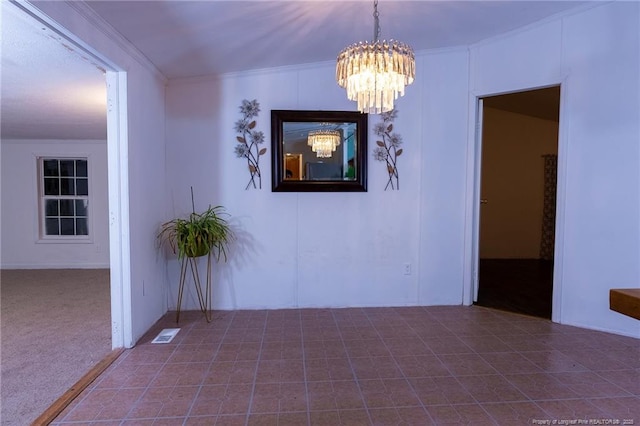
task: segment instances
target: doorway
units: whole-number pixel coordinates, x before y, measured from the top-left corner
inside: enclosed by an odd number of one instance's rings
[[[481,98],[481,146],[478,269],[478,282],[477,305],[551,319],[552,309],[557,179],[560,85],[547,88]]]
[[[111,301],[111,332],[112,348],[132,347],[134,342],[132,336],[131,311],[130,250],[127,242],[129,222],[128,209],[128,134],[127,111],[127,72],[52,19],[35,6],[27,2],[10,2],[9,4],[28,19],[47,29],[53,37],[65,46],[68,51],[77,53],[94,66],[104,70],[107,89],[107,108],[106,112],[107,130],[107,159],[109,238],[110,297]]]

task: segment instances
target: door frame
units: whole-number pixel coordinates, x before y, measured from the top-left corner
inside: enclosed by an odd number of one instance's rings
[[[128,137],[127,108],[127,72],[37,8],[28,2],[9,2],[9,3],[47,27],[65,41],[69,47],[83,56],[91,58],[94,64],[104,69],[107,89],[107,108],[106,112],[107,128],[107,151],[109,216],[110,289],[112,344],[112,349],[133,346],[130,264],[129,223]]]
[[[465,231],[463,283],[463,304],[468,306],[473,304],[477,299],[478,286],[480,209],[480,199],[482,139],[483,98],[493,96],[545,88],[560,85],[560,107],[558,137],[558,155],[555,238],[553,281],[552,322],[562,323],[562,311],[563,263],[567,174],[568,142],[568,127],[565,119],[568,95],[567,90],[568,76],[559,81],[540,86],[517,88],[499,92],[481,93],[471,91],[469,95],[469,110],[471,119],[469,120],[467,146],[467,167],[465,203]]]

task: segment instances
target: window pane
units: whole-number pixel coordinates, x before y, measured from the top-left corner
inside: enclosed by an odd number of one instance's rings
[[[45,178],[44,181],[44,195],[52,195],[56,196],[60,195],[59,192],[59,179],[57,178]]]
[[[60,219],[61,229],[61,235],[74,235],[74,219],[72,218],[62,218],[64,219]]]
[[[60,181],[60,195],[75,195],[75,179],[71,178],[61,178]]]
[[[79,218],[77,219],[76,220],[76,235],[88,235],[88,231],[87,220],[86,218]]]
[[[73,160],[60,160],[60,176],[65,177],[72,177],[75,175],[74,170],[75,161]]]
[[[43,172],[44,176],[58,176],[58,160],[43,160]]]
[[[75,200],[75,215],[78,216],[87,216],[87,209],[88,201],[86,200]]]
[[[46,235],[59,235],[59,226],[58,228],[59,223],[58,219],[53,218],[49,218],[45,220],[45,231]]]
[[[74,174],[78,177],[88,177],[87,170],[87,160],[76,160],[76,174]]]
[[[58,210],[58,200],[46,200],[45,203],[45,216],[48,217],[53,216],[57,216],[59,215]]]
[[[60,201],[60,216],[74,216],[74,200],[64,199]]]
[[[76,195],[82,196],[84,195],[88,195],[88,179],[85,178],[81,178],[76,180],[76,191],[77,191]]]

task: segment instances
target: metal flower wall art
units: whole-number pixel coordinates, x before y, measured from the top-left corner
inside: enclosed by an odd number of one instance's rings
[[[237,137],[237,144],[235,148],[235,153],[237,157],[246,159],[250,176],[249,181],[245,189],[249,189],[250,186],[261,189],[261,173],[259,164],[260,158],[267,152],[267,148],[260,148],[265,139],[264,132],[255,130],[256,124],[254,117],[257,117],[260,111],[260,106],[256,99],[251,101],[243,100],[239,110],[243,117],[234,124],[235,131],[239,134]]]
[[[374,134],[382,139],[377,141],[373,153],[375,159],[386,163],[388,174],[388,180],[385,187],[385,191],[389,188],[393,190],[399,189],[399,175],[397,163],[398,157],[402,154],[403,150],[400,146],[402,143],[402,139],[400,135],[393,132],[393,122],[397,115],[397,110],[392,110],[381,114],[382,122],[378,123],[374,125]]]

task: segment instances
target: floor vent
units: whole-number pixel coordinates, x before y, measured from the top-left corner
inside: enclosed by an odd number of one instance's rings
[[[172,328],[168,329],[163,329],[155,338],[151,343],[168,343],[172,341],[175,336],[176,336],[180,329],[181,328]]]

